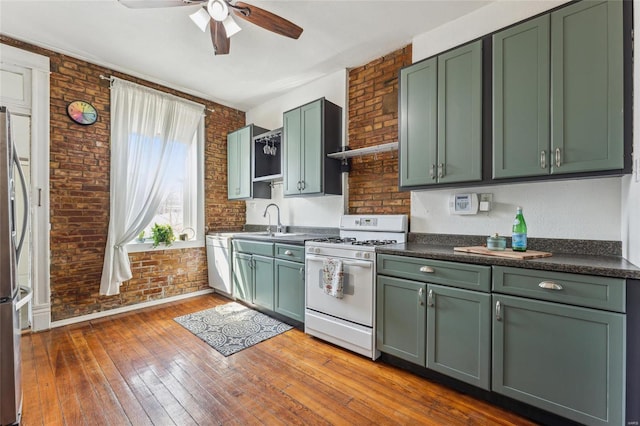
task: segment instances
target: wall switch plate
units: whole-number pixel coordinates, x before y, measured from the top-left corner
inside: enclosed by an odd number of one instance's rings
[[[479,201],[479,211],[482,211],[487,212],[491,210],[491,206],[493,198],[493,194],[491,193],[480,193],[479,195],[478,193]]]

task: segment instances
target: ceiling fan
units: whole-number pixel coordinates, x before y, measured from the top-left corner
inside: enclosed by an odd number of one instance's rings
[[[195,24],[204,32],[209,27],[215,55],[229,54],[230,45],[230,37],[242,29],[235,21],[233,16],[243,19],[272,32],[294,39],[299,39],[303,29],[295,24],[279,16],[260,8],[241,1],[225,0],[117,0],[123,5],[130,8],[157,8],[181,6],[203,5],[197,12],[190,15]]]

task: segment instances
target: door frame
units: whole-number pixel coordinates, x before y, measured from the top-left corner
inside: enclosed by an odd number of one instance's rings
[[[31,215],[32,243],[32,286],[33,290],[32,311],[33,315],[32,324],[32,331],[48,330],[51,325],[50,280],[50,200],[49,170],[50,144],[50,62],[48,57],[26,51],[0,43],[0,66],[19,67],[29,69],[31,73],[31,101],[30,105],[31,119],[31,179],[30,198],[33,202],[30,207]],[[11,108],[12,104],[10,100],[0,98],[0,102]],[[20,105],[20,109],[24,110],[24,105]]]

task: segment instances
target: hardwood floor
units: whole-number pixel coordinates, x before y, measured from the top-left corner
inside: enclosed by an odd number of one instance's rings
[[[172,318],[229,302],[213,294],[103,319],[22,336],[24,398],[23,425],[245,425],[249,424],[358,425],[374,424],[477,425],[533,425],[520,417],[381,362],[375,362],[325,343],[294,329],[226,358],[175,322]]]

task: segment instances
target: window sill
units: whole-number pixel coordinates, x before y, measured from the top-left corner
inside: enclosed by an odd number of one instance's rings
[[[163,244],[161,244],[157,247],[154,248],[152,242],[146,242],[142,243],[138,242],[133,242],[126,245],[128,253],[147,252],[166,250],[175,250],[193,248],[198,248],[205,247],[205,240],[192,240],[190,241],[174,241],[171,246],[167,247]]]

